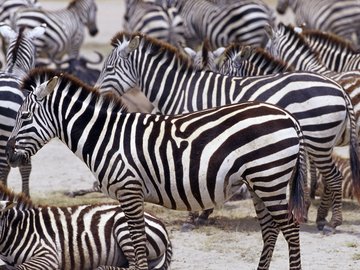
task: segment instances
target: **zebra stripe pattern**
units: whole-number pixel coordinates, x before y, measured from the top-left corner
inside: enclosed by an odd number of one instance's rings
[[[204,0],[177,0],[175,5],[183,18],[186,29],[186,42],[188,46],[195,48],[208,38],[212,48],[218,48],[222,46],[226,46],[235,41],[244,44],[256,46],[263,46],[266,39],[264,32],[265,25],[273,25],[275,21],[275,16],[272,10],[265,4],[258,1],[239,1],[230,3],[225,5],[221,4],[220,5]]]
[[[25,93],[19,89],[20,79],[25,74],[35,65],[35,53],[34,40],[42,36],[45,30],[45,26],[39,26],[32,30],[27,32],[22,29],[18,34],[7,25],[3,23],[0,27],[0,34],[8,40],[9,44],[7,54],[7,62],[5,72],[0,72],[0,181],[6,185],[10,167],[7,161],[5,153],[5,146],[8,139],[15,124],[16,115],[25,97],[26,93]],[[30,195],[29,184],[29,180],[31,169],[31,164],[29,161],[29,164],[19,167],[22,180],[22,190],[25,194]]]
[[[336,209],[330,222],[330,226],[334,228],[342,223],[341,204],[341,174],[334,165],[331,156],[332,150],[341,136],[349,118],[350,121],[348,141],[351,141],[350,154],[353,158],[352,166],[355,184],[360,189],[360,169],[355,118],[351,101],[340,85],[328,78],[318,74],[306,72],[295,72],[256,77],[229,77],[209,71],[199,71],[193,68],[185,58],[180,56],[176,49],[146,36],[134,35],[120,33],[112,39],[113,50],[105,61],[96,86],[102,89],[115,89],[120,95],[136,85],[140,85],[141,90],[148,99],[162,113],[167,115],[194,111],[226,104],[255,100],[275,104],[287,110],[295,116],[299,121],[304,133],[308,147],[309,158],[326,178],[329,187],[337,199]],[[320,230],[326,223],[325,218],[317,223]]]
[[[68,207],[38,206],[33,205],[31,201],[23,196],[15,193],[0,185],[0,257],[7,265],[22,269],[32,270],[39,269],[94,269],[100,266],[112,266],[116,269],[127,266],[133,254],[129,232],[124,213],[118,205],[108,204],[72,206]],[[163,223],[152,215],[145,213],[145,230],[147,238],[147,258],[149,262],[149,269],[168,269],[172,255],[172,249],[169,236]]]
[[[68,6],[67,8],[53,11],[49,11],[42,9],[25,9],[17,12],[12,18],[12,22],[13,26],[18,28],[22,27],[33,28],[44,23],[48,26],[44,37],[35,43],[38,51],[38,57],[43,57],[48,58],[53,62],[59,62],[64,54],[66,54],[69,61],[69,71],[72,72],[78,59],[79,51],[85,36],[84,28],[87,27],[91,36],[96,35],[98,31],[96,23],[97,6],[94,0],[73,0]]]
[[[305,24],[307,28],[319,30],[327,32],[331,32],[344,38],[349,40],[353,40],[352,35],[356,34],[356,44],[360,44],[360,3],[356,0],[344,0],[340,1],[334,0],[279,0],[276,9],[280,14],[284,14],[289,5],[295,14],[296,24],[299,25]]]
[[[167,42],[177,46],[186,44],[185,37],[185,27],[184,22],[177,9],[175,6],[165,5],[165,6],[150,2],[141,0],[126,0],[126,13],[124,19],[124,30],[131,32],[139,32]]]
[[[64,75],[50,70],[34,70],[23,83],[24,89],[35,89],[27,97],[18,113],[17,124],[7,146],[9,161],[12,166],[23,164],[53,137],[58,137],[83,161],[97,177],[102,191],[118,201],[127,219],[135,251],[135,269],[148,269],[146,257],[143,212],[144,201],[179,210],[198,210],[212,208],[223,203],[227,199],[245,182],[251,192],[262,230],[264,245],[258,269],[268,269],[278,233],[283,233],[289,245],[290,269],[300,269],[299,224],[294,220],[300,220],[304,213],[304,192],[303,187],[306,175],[305,149],[302,132],[296,119],[284,110],[269,104],[254,102],[249,102],[175,116],[169,116],[135,113],[126,113],[122,105],[114,95],[104,95],[68,75]],[[286,198],[287,188],[291,178],[289,205]]]

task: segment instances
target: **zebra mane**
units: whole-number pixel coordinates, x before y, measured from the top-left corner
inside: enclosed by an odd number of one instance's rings
[[[112,38],[111,43],[112,47],[116,47],[125,41],[129,41],[136,36],[140,36],[140,42],[142,49],[147,51],[147,53],[153,54],[167,54],[168,57],[176,57],[182,65],[189,67],[193,67],[193,65],[189,58],[184,55],[179,49],[172,45],[166,42],[160,40],[138,32],[134,33],[123,32],[118,33]]]
[[[92,87],[82,81],[76,77],[70,74],[54,70],[54,69],[45,68],[41,67],[32,69],[26,77],[22,80],[21,87],[22,91],[29,91],[31,92],[35,90],[37,86],[38,86],[45,81],[50,79],[55,76],[58,76],[60,79],[60,89],[62,89],[70,83],[69,91],[77,92],[79,88],[89,93],[92,97],[100,102],[105,106],[111,106],[114,111],[128,112],[127,106],[122,101],[121,97],[111,92],[112,93],[101,94],[98,88]]]
[[[21,27],[19,30],[16,40],[16,42],[14,48],[12,52],[11,59],[12,59],[12,63],[15,63],[17,59],[19,53],[18,53],[21,43],[22,45],[24,33],[25,27]]]
[[[265,65],[274,69],[285,71],[292,71],[295,69],[291,66],[290,66],[284,61],[280,59],[275,58],[265,50],[259,47],[255,47],[251,49],[251,54],[255,56],[256,59],[258,55],[261,59],[261,66],[258,67],[261,68]],[[227,47],[224,53],[225,57],[231,59],[235,56],[241,51],[243,47],[245,46],[238,43],[233,43]]]
[[[0,200],[15,202],[16,204],[14,207],[18,209],[27,209],[35,207],[33,206],[35,205],[31,202],[33,201],[23,193],[16,193],[12,190],[11,190],[2,184],[0,182]]]
[[[300,43],[306,51],[305,51],[308,55],[312,54],[311,55],[315,56],[319,63],[322,63],[317,52],[313,50],[312,49],[306,40],[304,36],[296,32],[293,25],[289,24],[290,25],[285,25],[282,23],[278,24],[283,27],[285,31],[284,32],[284,33],[289,35],[292,37],[294,37],[294,39],[299,40]]]
[[[358,49],[354,47],[352,43],[341,37],[332,33],[324,32],[319,30],[311,29],[307,29],[302,32],[303,36],[307,37],[307,36],[321,41],[328,42],[335,44],[340,47],[352,53],[359,53]]]

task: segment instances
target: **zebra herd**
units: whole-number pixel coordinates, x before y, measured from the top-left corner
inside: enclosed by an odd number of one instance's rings
[[[257,269],[268,269],[279,233],[283,234],[288,246],[289,270],[301,269],[300,223],[306,221],[309,207],[319,178],[321,182],[320,202],[316,218],[317,228],[325,232],[334,230],[343,222],[342,211],[343,187],[360,202],[359,103],[359,57],[356,49],[357,33],[344,18],[356,23],[356,10],[360,5],[357,1],[303,1],[278,0],[277,11],[284,12],[289,5],[296,16],[297,27],[277,22],[276,12],[261,0],[125,0],[124,31],[113,33],[111,48],[93,85],[85,82],[76,73],[81,62],[80,53],[87,27],[91,36],[99,33],[96,19],[98,6],[95,0],[71,0],[66,8],[54,11],[45,10],[37,0],[2,0],[0,4],[0,32],[6,53],[5,67],[0,74],[0,180],[6,185],[10,166],[21,168],[24,195],[18,195],[0,185],[0,258],[12,269],[170,269],[173,248],[164,223],[144,210],[145,201],[181,211],[209,211],[227,201],[244,185],[249,191],[261,229],[263,245]],[[118,205],[85,205],[69,207],[36,206],[30,201],[29,178],[32,157],[53,138],[59,138],[90,170],[98,181],[94,188],[117,201]],[[154,107],[151,113],[130,112],[121,97],[134,88],[144,95]],[[334,147],[346,145],[349,150],[349,163],[344,164],[333,156]],[[304,12],[311,4],[312,12],[327,9],[319,15]],[[60,70],[60,64],[67,62],[67,70]],[[326,220],[330,208],[333,212],[330,221]],[[311,171],[311,185],[307,179]],[[339,14],[331,10],[343,10]]]

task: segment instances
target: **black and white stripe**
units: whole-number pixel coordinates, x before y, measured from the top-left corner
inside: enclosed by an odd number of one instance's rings
[[[354,162],[353,167],[354,179],[360,189],[360,175],[355,117],[351,101],[340,85],[326,77],[315,73],[303,72],[295,72],[256,77],[230,77],[208,71],[199,71],[191,66],[186,59],[178,55],[177,49],[172,49],[153,39],[143,36],[120,33],[113,38],[112,43],[114,48],[106,60],[97,84],[102,89],[115,89],[120,94],[137,85],[153,105],[163,114],[172,114],[196,111],[207,108],[252,100],[271,103],[286,109],[297,117],[304,132],[308,148],[309,157],[316,167],[327,178],[328,186],[338,200],[338,211],[334,211],[336,216],[331,222],[331,226],[335,227],[342,223],[341,212],[341,174],[336,168],[331,158],[332,150],[350,119],[350,143]],[[322,228],[323,222],[317,226]]]
[[[41,9],[25,9],[17,12],[12,18],[12,22],[13,26],[18,28],[23,27],[33,28],[44,23],[48,26],[44,37],[36,42],[36,46],[38,51],[38,56],[48,58],[54,62],[59,62],[65,54],[70,63],[69,71],[72,71],[79,55],[79,51],[85,36],[85,28],[88,28],[90,36],[96,35],[98,31],[96,23],[97,6],[94,0],[73,0],[66,8],[52,11]]]
[[[266,39],[264,29],[266,25],[273,25],[275,20],[275,16],[272,10],[266,4],[259,1],[234,1],[228,4],[216,4],[206,0],[178,0],[174,2],[185,22],[187,46],[195,48],[208,38],[212,48],[217,48],[222,46],[226,46],[235,41],[244,44],[256,46],[263,46]]]
[[[279,13],[284,14],[289,5],[295,14],[296,24],[299,25],[305,24],[307,28],[319,30],[333,33],[349,40],[354,40],[352,35],[356,35],[356,39],[355,43],[360,44],[360,2],[357,0],[344,0],[340,1],[334,0],[279,0],[276,8]]]
[[[127,266],[133,254],[129,232],[125,216],[118,205],[111,204],[83,205],[66,207],[44,206],[36,206],[22,195],[16,194],[0,185],[0,257],[8,267],[31,270],[40,269],[96,269],[100,266],[112,266],[114,270]],[[149,263],[149,269],[160,269],[165,270],[169,267],[172,255],[172,248],[168,233],[163,223],[152,215],[145,213],[145,224],[147,256]]]
[[[18,34],[5,24],[0,24],[0,32],[1,36],[8,40],[9,44],[7,54],[7,61],[5,71],[0,73],[0,181],[6,185],[10,167],[6,160],[5,147],[7,141],[15,124],[16,115],[25,97],[26,93],[19,89],[20,80],[29,70],[35,66],[35,52],[34,40],[43,35],[45,28],[44,26],[39,26],[30,31],[25,31],[22,28]],[[29,180],[31,169],[31,163],[20,167],[20,171],[22,180],[22,191],[28,195],[30,194],[29,185]]]
[[[304,192],[303,187],[306,175],[305,149],[301,129],[296,119],[287,112],[273,105],[256,102],[248,102],[220,107],[176,116],[170,116],[133,113],[127,113],[115,95],[103,95],[70,76],[47,70],[34,70],[24,82],[24,89],[35,89],[27,97],[18,113],[17,124],[13,131],[13,136],[8,143],[9,162],[14,166],[25,162],[52,138],[58,137],[91,169],[98,180],[102,191],[120,202],[121,207],[127,218],[136,254],[136,269],[148,269],[145,253],[145,242],[143,212],[143,202],[146,201],[179,210],[201,210],[220,205],[234,193],[245,182],[251,192],[262,230],[264,247],[259,264],[259,269],[268,269],[278,233],[283,233],[289,245],[290,269],[300,269],[299,225],[295,220],[303,217],[304,205]],[[289,205],[286,197],[289,181],[291,182]],[[289,214],[289,208],[294,209],[293,214]]]
[[[169,43],[175,45],[173,46],[185,45],[185,27],[184,22],[176,7],[169,4],[165,5],[161,5],[154,2],[139,0],[126,0],[126,12],[124,18],[124,30],[131,32],[139,32]]]

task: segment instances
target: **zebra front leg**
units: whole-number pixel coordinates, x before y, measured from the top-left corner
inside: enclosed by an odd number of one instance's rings
[[[6,186],[7,186],[7,181],[10,170],[10,167],[7,163],[2,166],[0,166],[0,182],[4,183],[2,184]]]
[[[145,227],[144,212],[144,199],[142,183],[136,180],[127,180],[125,184],[119,189],[115,191],[119,200],[121,208],[125,215],[127,222],[131,240],[133,247],[135,258],[129,258],[129,270],[147,270],[148,268],[147,256],[146,241]]]
[[[22,181],[22,192],[28,196],[29,197],[30,197],[29,180],[32,167],[31,163],[31,159],[29,159],[29,161],[26,165],[18,167],[21,175]]]

